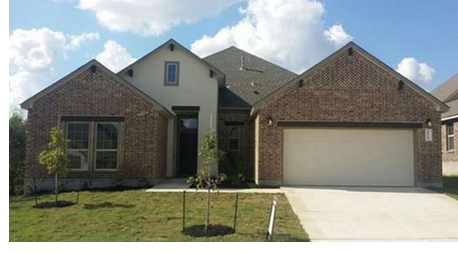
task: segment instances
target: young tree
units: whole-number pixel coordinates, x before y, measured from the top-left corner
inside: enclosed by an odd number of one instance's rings
[[[194,183],[195,183],[197,189],[207,189],[207,201],[205,221],[205,232],[208,228],[210,217],[210,191],[218,189],[219,184],[227,178],[223,173],[218,176],[212,176],[212,168],[224,157],[225,153],[217,148],[217,138],[216,134],[214,130],[210,130],[209,132],[204,135],[198,154],[201,158],[201,165],[199,171],[195,177],[190,177],[188,181]]]
[[[66,140],[61,129],[54,127],[50,130],[51,134],[51,139],[48,145],[48,149],[43,151],[39,154],[38,159],[39,163],[47,168],[49,174],[55,174],[55,198],[56,204],[58,201],[58,176],[64,176],[66,172],[66,169],[69,163],[66,153]]]

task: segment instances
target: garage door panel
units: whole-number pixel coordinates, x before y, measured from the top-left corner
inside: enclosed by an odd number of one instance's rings
[[[329,128],[325,129],[313,128],[303,129],[284,129],[284,183],[291,185],[344,185],[367,186],[414,186],[414,169],[413,130],[357,129],[347,129]]]

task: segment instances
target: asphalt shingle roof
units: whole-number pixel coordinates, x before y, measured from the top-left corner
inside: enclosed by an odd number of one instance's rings
[[[458,90],[458,73],[451,78],[442,84],[438,86],[438,87],[431,91],[432,96],[433,95],[442,101],[444,100],[453,93]]]
[[[442,101],[446,100],[449,96],[458,91],[458,73],[451,78],[433,90],[431,93],[433,95]],[[458,114],[458,100],[453,100],[451,101],[445,101],[448,106],[450,107],[449,111],[442,113],[441,117],[444,118],[452,116]]]
[[[441,114],[441,118],[446,118],[451,116],[458,115],[458,100],[454,100],[447,103],[446,104],[450,107],[449,111],[446,112]]]
[[[257,102],[267,96],[275,90],[297,76],[298,75],[279,66],[251,54],[235,47],[231,47],[204,58],[205,62],[206,61],[224,73],[226,77],[226,87],[221,90],[219,94],[219,107],[242,108],[249,108]],[[243,55],[244,68],[241,71],[241,59]]]

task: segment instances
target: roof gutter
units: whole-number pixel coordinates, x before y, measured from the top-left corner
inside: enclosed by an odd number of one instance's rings
[[[458,114],[444,118],[441,119],[441,121],[446,121],[458,118]]]

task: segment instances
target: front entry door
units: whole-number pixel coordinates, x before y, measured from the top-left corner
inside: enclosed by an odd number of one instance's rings
[[[197,115],[179,115],[178,118],[178,175],[181,176],[188,176],[195,175],[197,171],[197,161],[198,133],[198,120]]]

